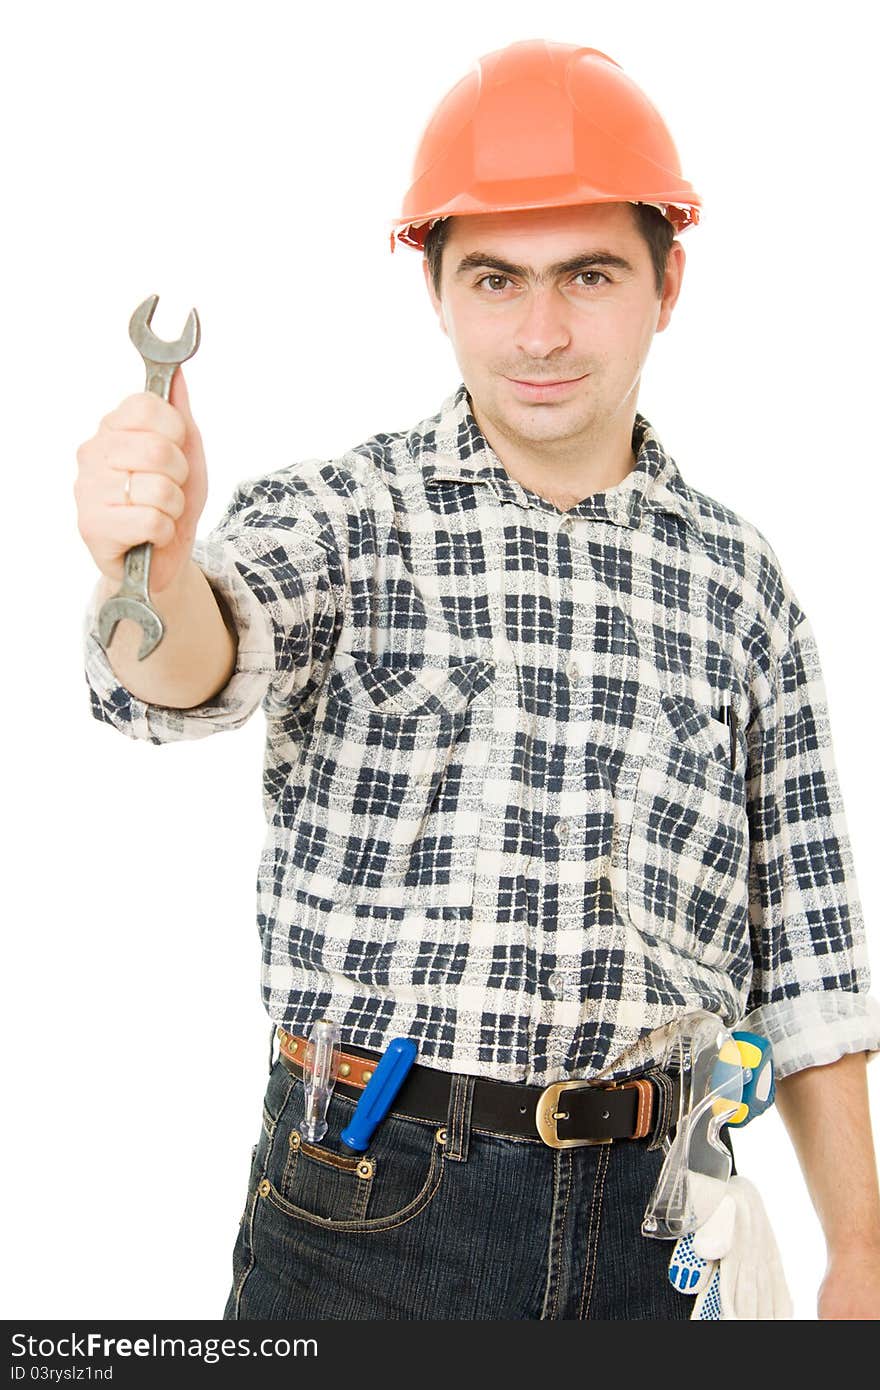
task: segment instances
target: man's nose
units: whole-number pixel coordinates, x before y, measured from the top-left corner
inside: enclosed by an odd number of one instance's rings
[[[553,286],[530,290],[524,301],[515,338],[515,346],[526,356],[533,358],[543,358],[571,342],[568,321],[569,306]]]

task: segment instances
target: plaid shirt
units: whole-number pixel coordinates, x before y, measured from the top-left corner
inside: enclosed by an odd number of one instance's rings
[[[864,928],[833,757],[823,682],[813,632],[762,533],[728,509],[688,486],[643,415],[634,420],[635,467],[622,482],[564,512],[511,477],[479,431],[464,384],[413,430],[378,435],[333,461],[310,460],[243,482],[194,557],[229,610],[239,634],[235,672],[217,697],[186,711],[145,704],[119,685],[96,639],[94,595],[84,625],[92,714],[130,737],[164,743],[239,727],[260,704],[268,721],[262,791],[268,828],[256,883],[263,998],[273,1022],[300,1034],[319,1016],[338,1021],[342,1040],[380,1051],[397,1034],[417,1040],[420,1061],[436,1068],[536,1084],[620,1069],[654,1061],[650,1031],[692,1009],[708,1009],[732,1026],[743,1018],[773,1041],[778,1075],[880,1045],[880,1011],[868,990]]]

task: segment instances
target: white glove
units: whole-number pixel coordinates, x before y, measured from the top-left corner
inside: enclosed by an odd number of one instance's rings
[[[691,1173],[692,1197],[697,1223],[694,1232],[676,1241],[669,1264],[669,1279],[679,1291],[697,1295],[691,1320],[781,1320],[793,1318],[792,1305],[779,1253],[759,1192],[748,1180],[738,1175],[721,1184],[718,1180]]]

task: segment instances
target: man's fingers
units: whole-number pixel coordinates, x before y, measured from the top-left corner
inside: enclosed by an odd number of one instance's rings
[[[180,487],[185,483],[189,473],[189,464],[185,455],[179,447],[165,436],[154,432],[132,432],[120,431],[96,435],[94,443],[94,459],[102,463],[105,469],[118,469],[122,471],[143,471],[167,474]]]
[[[98,431],[150,431],[164,435],[179,447],[183,447],[186,437],[186,421],[181,411],[156,393],[142,392],[126,397],[117,407],[102,418]]]
[[[176,533],[175,521],[165,513],[152,507],[133,506],[120,509],[113,526],[112,536],[102,537],[107,551],[111,545],[121,549],[123,553],[134,546],[147,541],[158,547],[166,546],[174,540]]]
[[[204,451],[190,411],[185,383],[181,380],[173,404],[152,392],[140,392],[128,397],[101,419],[97,432],[77,449],[78,472],[74,484],[79,532],[103,574],[116,580],[122,571],[122,556],[134,546],[148,541],[163,553],[150,575],[155,588],[160,573],[167,584],[187,558],[207,492]]]
[[[120,507],[114,517],[112,531],[104,523],[94,535],[89,529],[88,519],[81,521],[79,532],[91,551],[101,559],[112,560],[118,559],[134,545],[141,545],[145,540],[157,546],[170,545],[178,531],[173,520],[163,512],[157,512],[156,507]]]
[[[189,462],[180,448],[165,436],[150,432],[102,431],[80,446],[77,452],[79,475],[87,484],[94,478],[119,472],[148,472],[166,475],[181,488],[186,484],[190,470]]]
[[[184,491],[170,478],[161,474],[132,471],[127,496],[126,491],[127,476],[124,470],[114,470],[102,478],[100,484],[101,499],[107,506],[123,506],[154,507],[176,521],[183,513],[186,503]]]

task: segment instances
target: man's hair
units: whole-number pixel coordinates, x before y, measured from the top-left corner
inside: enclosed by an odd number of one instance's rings
[[[661,296],[669,251],[675,236],[675,229],[657,208],[650,204],[632,204],[636,225],[648,246],[654,270],[655,285],[657,296]],[[452,218],[446,217],[434,224],[426,238],[424,248],[435,293],[440,297],[440,288],[442,253],[448,237]]]

